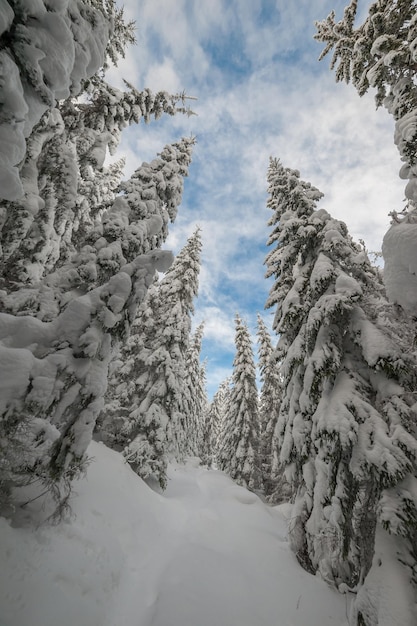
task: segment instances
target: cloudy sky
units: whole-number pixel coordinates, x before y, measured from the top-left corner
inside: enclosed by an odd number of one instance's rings
[[[271,283],[264,279],[270,211],[266,207],[266,174],[270,156],[279,157],[284,166],[299,169],[303,179],[311,182],[326,195],[319,204],[334,216],[346,222],[353,237],[363,239],[371,252],[380,250],[383,235],[389,225],[389,211],[402,208],[403,186],[397,175],[400,163],[393,141],[393,122],[384,110],[376,111],[372,95],[359,98],[353,87],[335,82],[328,60],[317,62],[322,46],[313,40],[315,20],[324,19],[333,8],[340,19],[347,0],[139,0],[124,0],[125,15],[137,24],[137,45],[129,49],[125,60],[110,75],[110,81],[119,87],[123,77],[140,89],[165,90],[173,93],[182,91],[199,99],[190,103],[197,116],[180,116],[126,129],[117,157],[127,156],[127,176],[143,161],[151,160],[166,144],[185,136],[196,135],[197,143],[178,217],[170,232],[166,247],[177,253],[198,224],[202,229],[204,247],[199,297],[196,303],[195,324],[205,319],[206,328],[202,356],[207,359],[208,390],[211,396],[225,376],[230,375],[234,351],[234,316],[237,311],[246,320],[252,332],[256,333],[256,313],[260,312],[270,328],[274,311],[263,311]],[[359,20],[365,16],[370,2],[361,0]]]

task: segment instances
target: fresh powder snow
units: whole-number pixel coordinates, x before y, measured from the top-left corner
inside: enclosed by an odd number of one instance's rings
[[[308,574],[299,566],[285,538],[291,514],[289,505],[267,506],[253,493],[237,485],[222,472],[201,467],[195,459],[184,465],[169,465],[167,490],[161,494],[154,491],[133,472],[119,454],[94,441],[87,450],[91,459],[86,478],[75,484],[75,494],[72,501],[73,518],[55,526],[41,522],[48,514],[39,500],[30,503],[23,511],[18,528],[0,517],[0,625],[6,626],[168,626],[347,626],[350,596],[336,593],[319,578]]]

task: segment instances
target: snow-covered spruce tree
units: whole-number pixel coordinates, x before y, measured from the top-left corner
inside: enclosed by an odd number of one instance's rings
[[[116,164],[107,168],[103,167],[107,148],[113,154],[120,139],[120,131],[129,124],[178,112],[190,112],[177,103],[184,103],[185,95],[172,96],[163,91],[155,95],[147,89],[140,93],[130,85],[126,93],[112,87],[105,82],[102,75],[103,68],[124,54],[124,47],[133,41],[133,24],[124,22],[122,9],[115,8],[114,0],[97,0],[86,2],[70,0],[67,8],[50,7],[51,2],[45,2],[46,8],[19,8],[11,28],[10,42],[19,29],[15,22],[20,18],[29,21],[31,25],[24,37],[34,36],[34,46],[43,46],[48,50],[47,29],[40,38],[35,28],[32,34],[32,24],[44,18],[53,25],[63,20],[74,29],[75,48],[88,36],[88,27],[102,29],[106,23],[110,34],[102,43],[101,65],[92,65],[89,60],[89,46],[96,47],[97,43],[90,41],[80,54],[86,58],[72,60],[77,65],[66,93],[67,99],[56,101],[53,97],[49,107],[43,108],[27,139],[26,153],[18,168],[24,194],[12,202],[3,203],[4,223],[1,230],[2,268],[8,291],[21,289],[22,284],[32,284],[24,309],[32,311],[35,298],[33,284],[68,261],[73,262],[74,253],[86,244],[88,257],[91,240],[83,241],[105,209],[110,209],[122,174],[121,166]],[[158,187],[156,196],[161,199],[156,210],[155,203],[148,203],[135,213],[143,219],[159,211],[164,221],[162,238],[167,236],[166,209],[162,210],[162,203],[168,203],[170,220],[174,220],[177,191],[177,176],[189,163],[180,163],[174,146],[165,148],[159,168],[165,167],[164,172],[153,172],[153,185]],[[79,74],[86,62],[92,73]],[[101,12],[103,23],[96,16],[97,11]],[[45,303],[45,292],[38,297]],[[87,290],[92,287],[87,276]],[[132,186],[138,188],[138,181],[133,181]],[[53,301],[47,308],[55,309]],[[82,100],[73,97],[82,94]],[[13,129],[17,125],[12,117]],[[155,200],[155,194],[147,200]],[[83,20],[77,15],[81,11]]]
[[[211,404],[207,402],[204,409],[201,413],[200,418],[198,437],[198,457],[200,458],[201,464],[211,468],[213,463],[214,456],[213,441],[213,430],[212,432],[213,425],[211,411]]]
[[[268,176],[273,231],[268,243],[275,246],[266,258],[267,275],[277,278],[266,306],[277,306],[273,327],[280,336],[275,356],[282,362],[283,394],[276,431],[282,461],[295,496],[290,535],[291,544],[301,564],[311,572],[318,571],[325,580],[337,585],[344,583],[353,588],[362,583],[371,566],[377,521],[403,541],[400,557],[410,565],[409,576],[416,563],[416,500],[412,495],[416,490],[415,472],[417,452],[415,415],[413,411],[416,376],[416,364],[409,335],[401,313],[386,301],[377,271],[371,266],[364,250],[352,241],[343,222],[333,219],[325,210],[314,210],[322,193],[300,179],[299,172],[286,168],[276,159],[271,159]]]
[[[369,6],[369,14],[363,24],[356,26],[355,21],[358,5],[357,0],[352,0],[345,10],[343,19],[336,23],[334,11],[325,20],[316,23],[317,28],[316,39],[326,44],[320,58],[325,56],[333,49],[331,68],[335,69],[337,81],[351,81],[361,97],[372,87],[376,90],[376,105],[385,107],[395,120],[394,140],[404,164],[400,171],[400,178],[408,180],[405,190],[408,206],[399,215],[394,210],[392,225],[385,236],[382,249],[385,262],[384,279],[388,297],[402,306],[415,317],[417,316],[417,267],[415,251],[417,239],[417,88],[416,80],[417,64],[417,0],[378,0]]]
[[[198,291],[198,278],[200,266],[201,236],[198,228],[180,252],[160,283],[152,286],[139,311],[135,332],[131,337],[126,350],[122,350],[121,357],[123,364],[110,391],[110,399],[118,396],[118,403],[111,405],[109,414],[106,408],[101,421],[105,441],[124,448],[125,458],[140,477],[156,479],[163,488],[166,484],[166,466],[169,458],[182,459],[189,451],[187,442],[188,436],[195,440],[195,434],[187,431],[188,422],[187,415],[189,395],[186,386],[186,355],[189,347],[193,301]],[[112,421],[116,414],[117,422]]]
[[[274,437],[281,402],[282,390],[282,385],[279,367],[275,360],[271,337],[262,318],[258,313],[257,321],[258,325],[258,366],[260,370],[261,388],[259,403],[260,434],[259,453],[259,465],[261,473],[263,493],[268,501],[275,504],[284,500],[288,496],[289,491],[279,459],[278,450]]]
[[[22,167],[22,175],[27,192],[22,200],[5,204],[6,216],[1,233],[1,243],[3,252],[2,269],[9,290],[40,280],[57,269],[60,276],[66,262],[73,266],[75,253],[80,251],[78,266],[82,257],[88,257],[89,266],[96,262],[91,257],[95,243],[105,233],[102,229],[123,230],[126,212],[132,211],[137,219],[146,220],[157,214],[162,218],[163,224],[148,242],[141,231],[131,233],[130,242],[124,243],[132,248],[131,253],[140,246],[145,253],[166,239],[168,220],[175,220],[178,195],[182,190],[182,177],[187,173],[193,140],[184,140],[171,146],[166,146],[158,158],[141,166],[129,180],[121,184],[120,191],[124,192],[129,206],[120,202],[112,208],[115,189],[119,188],[121,165],[102,168],[107,146],[113,135],[106,130],[94,129],[88,134],[84,124],[74,125],[67,101],[43,117],[28,140],[28,152]],[[101,217],[106,210],[106,225],[101,225]],[[28,299],[34,301],[33,287],[28,293]],[[91,288],[89,274],[86,283]],[[108,234],[114,239],[116,232]],[[77,283],[86,282],[83,277]]]
[[[220,384],[218,389],[214,395],[212,400],[208,408],[208,418],[210,426],[208,428],[211,434],[208,445],[211,455],[211,463],[217,464],[222,434],[222,429],[224,422],[224,417],[227,412],[227,408],[231,390],[231,378],[227,378]]]
[[[135,393],[137,375],[136,368],[137,355],[148,345],[153,329],[159,306],[159,278],[156,274],[152,284],[148,289],[144,298],[138,309],[136,317],[131,326],[130,333],[126,340],[121,347],[118,357],[111,364],[109,372],[109,384],[106,392],[104,406],[98,418],[96,425],[96,437],[108,446],[122,452],[128,441],[127,434],[131,420],[130,415],[135,405],[136,400]]]
[[[1,315],[1,338],[2,392],[0,437],[2,460],[0,482],[1,504],[8,500],[12,488],[41,474],[47,483],[55,472],[39,468],[58,432],[55,426],[42,419],[45,407],[59,403],[61,393],[66,391],[62,381],[56,387],[53,379],[56,373],[65,369],[66,357],[63,352],[54,359],[49,359],[60,337],[66,338],[57,321],[54,326],[45,327],[22,314],[29,308],[21,294],[21,283],[10,281],[4,262],[8,249],[10,224],[14,221],[15,241],[21,242],[27,233],[24,228],[40,213],[42,225],[38,230],[38,240],[49,237],[50,225],[57,208],[57,201],[50,184],[45,181],[43,199],[38,196],[38,172],[35,165],[25,169],[24,165],[26,154],[42,150],[42,141],[31,149],[29,143],[42,117],[51,115],[50,139],[60,125],[59,114],[54,116],[56,99],[79,94],[81,82],[96,72],[105,60],[113,29],[114,3],[80,2],[70,3],[31,3],[3,3],[1,27],[3,45],[0,57],[2,116],[0,127],[1,146],[0,163],[1,196],[5,199],[1,207],[1,238],[2,310],[20,313],[21,317]],[[31,261],[36,257],[35,239],[32,233],[32,245],[26,247]],[[5,303],[11,291],[15,292],[13,302]],[[11,383],[10,374],[15,368],[19,373]],[[10,220],[15,204],[20,208]],[[60,413],[64,411],[66,402],[61,402]],[[67,173],[71,178],[74,170],[73,166]],[[58,314],[52,307],[52,318]],[[46,299],[42,293],[38,300]],[[79,406],[74,409],[82,413]]]
[[[204,331],[204,321],[196,329],[190,339],[188,348],[185,357],[185,365],[186,377],[184,386],[186,395],[185,413],[185,417],[187,437],[185,443],[188,454],[194,456],[199,456],[200,440],[202,433],[205,429],[208,402],[206,388],[206,366],[200,362],[200,358]]]
[[[1,149],[0,196],[5,199],[15,200],[23,196],[22,178],[18,166],[25,157],[26,150],[25,141],[46,111],[55,108],[57,100],[79,95],[83,89],[84,83],[110,61],[116,63],[117,57],[124,54],[125,45],[134,41],[133,24],[125,22],[122,9],[117,9],[114,0],[67,0],[61,3],[50,0],[40,0],[36,2],[6,2],[2,3],[0,67],[2,114],[0,124]]]
[[[63,114],[69,135],[74,136],[79,144],[80,158],[83,166],[88,166],[89,162],[100,157],[100,143],[104,141],[107,145],[110,154],[114,154],[120,140],[122,130],[129,125],[143,120],[148,124],[152,118],[156,120],[165,114],[172,116],[179,112],[192,115],[190,108],[185,106],[185,101],[190,98],[183,93],[172,95],[164,91],[154,94],[149,88],[139,92],[130,82],[124,81],[127,90],[123,91],[107,83],[102,76],[95,75],[85,86],[87,101],[82,102],[71,99],[65,100],[63,104]]]
[[[164,217],[157,212],[165,212],[166,192],[173,207],[181,199],[182,179],[190,159],[192,141],[184,140],[178,144],[166,148],[160,158],[146,168],[148,174],[142,194],[140,181],[136,181],[136,191],[118,197],[85,237],[80,237],[82,245],[72,258],[42,280],[20,290],[3,293],[3,301],[12,315],[3,314],[2,321],[4,327],[3,336],[8,348],[22,348],[31,344],[30,354],[43,361],[37,362],[35,378],[48,383],[47,395],[36,390],[36,402],[30,384],[33,373],[28,373],[28,381],[21,380],[22,406],[14,404],[21,418],[12,417],[13,428],[20,430],[23,421],[30,420],[33,411],[50,419],[58,429],[60,436],[53,446],[55,452],[51,453],[51,433],[42,432],[45,425],[42,420],[33,436],[47,439],[45,446],[37,446],[36,461],[25,461],[36,475],[59,477],[64,473],[69,476],[68,466],[77,467],[90,438],[96,417],[102,406],[102,398],[107,385],[107,370],[110,360],[117,354],[119,342],[124,338],[156,270],[166,271],[172,259],[170,253],[152,250],[163,238]],[[162,167],[170,186],[169,192],[156,185],[155,174],[160,182]],[[24,334],[21,329],[29,320],[34,331]],[[147,204],[151,207],[147,218],[141,217]],[[23,310],[37,318],[18,315]],[[26,357],[27,365],[32,361]],[[163,158],[165,151],[169,158]],[[9,419],[7,429],[11,428]]]
[[[261,480],[258,455],[259,445],[259,418],[258,395],[254,358],[250,335],[246,324],[237,314],[235,319],[236,331],[235,339],[236,351],[233,364],[232,385],[226,413],[223,420],[219,453],[219,468],[227,473],[239,484],[253,490],[260,488]]]
[[[1,469],[0,486],[2,506],[9,498],[14,486],[39,480],[54,492],[61,504],[65,503],[71,479],[79,472],[106,389],[108,368],[126,334],[156,270],[165,272],[172,260],[172,254],[155,249],[164,236],[166,203],[173,207],[180,202],[183,176],[187,173],[193,141],[185,140],[167,148],[156,166],[145,164],[149,175],[142,196],[139,181],[135,192],[114,198],[114,190],[120,178],[121,166],[117,164],[106,171],[102,166],[103,146],[97,151],[88,168],[81,169],[78,149],[83,143],[69,133],[63,116],[64,104],[48,100],[46,107],[37,107],[39,96],[25,72],[22,60],[10,72],[15,74],[14,91],[7,92],[7,81],[1,84],[2,98],[18,94],[30,104],[22,109],[23,121],[28,129],[25,157],[16,171],[10,172],[10,161],[0,163],[2,173],[13,182],[13,191],[2,204],[1,235],[2,250],[1,269],[0,357]],[[84,2],[80,0],[49,7],[49,2],[33,4],[25,10],[18,6],[9,25],[11,48],[21,20],[27,44],[31,33],[39,50],[49,50],[48,27],[44,25],[71,24],[80,60],[73,54],[70,39],[63,37],[60,46],[68,45],[65,52],[75,68],[66,95],[78,94],[109,53],[111,59],[122,40],[115,46],[109,36],[114,15],[100,11],[114,7],[114,2]],[[13,142],[20,142],[13,133],[18,120],[5,108],[3,131],[10,123]],[[27,50],[38,60],[40,53],[28,46]],[[34,32],[39,26],[42,36]],[[94,62],[89,58],[91,46]],[[89,40],[83,48],[83,38]]]

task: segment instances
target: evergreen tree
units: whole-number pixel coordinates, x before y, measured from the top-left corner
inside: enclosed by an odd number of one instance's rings
[[[213,452],[212,443],[213,439],[212,434],[212,424],[210,412],[210,405],[208,402],[201,414],[200,421],[198,447],[198,455],[202,465],[211,468],[213,463]]]
[[[186,139],[165,147],[159,157],[153,160],[151,164],[143,163],[129,180],[119,185],[120,165],[107,168],[91,163],[88,169],[80,167],[83,155],[79,142],[68,136],[61,112],[56,108],[41,120],[28,142],[28,153],[22,168],[25,184],[28,190],[23,199],[5,205],[7,212],[0,239],[3,251],[2,268],[3,280],[9,291],[40,281],[48,274],[48,283],[54,283],[53,292],[77,288],[84,285],[87,290],[103,282],[123,259],[129,261],[136,255],[160,246],[167,236],[169,220],[174,222],[183,187],[183,176],[187,176],[194,139]],[[123,194],[115,202],[114,189],[103,190],[104,183],[118,186]],[[32,303],[35,295],[33,286],[27,293]],[[58,272],[61,285],[57,286],[57,278],[50,275]],[[114,243],[120,234],[124,238],[119,244]],[[99,281],[95,275],[94,267],[99,268]],[[71,277],[65,275],[65,264]],[[103,148],[103,161],[106,148],[104,143]],[[77,129],[83,134],[83,126]],[[107,245],[102,245],[104,236]]]
[[[270,223],[275,227],[268,243],[276,245],[266,259],[268,274],[277,278],[266,306],[278,305],[273,326],[279,336],[277,359],[282,362],[283,394],[276,430],[281,460],[292,485],[295,500],[290,531],[291,544],[303,566],[335,585],[345,583],[352,588],[362,583],[371,566],[377,520],[399,538],[401,558],[415,568],[416,499],[410,495],[410,484],[416,485],[415,473],[417,452],[416,429],[412,395],[416,381],[416,365],[405,320],[385,299],[378,272],[372,268],[364,251],[351,240],[344,223],[334,219],[324,210],[314,210],[322,194],[301,179],[298,171],[285,168],[275,159],[271,159],[268,175],[270,197],[267,204],[274,212]]]
[[[231,378],[227,378],[220,384],[218,389],[214,395],[212,400],[208,408],[208,418],[210,425],[209,429],[210,433],[209,450],[211,451],[212,463],[218,464],[219,451],[221,446],[223,428],[225,421],[225,416],[227,412],[228,403],[230,398],[231,384]]]
[[[50,0],[35,2],[4,2],[2,9],[2,50],[0,56],[2,119],[0,126],[1,150],[1,197],[11,201],[19,199],[23,195],[22,178],[19,174],[18,165],[24,159],[26,150],[25,141],[46,111],[55,108],[55,101],[77,96],[83,91],[84,83],[105,65],[109,56],[115,62],[127,43],[134,41],[133,25],[124,21],[123,12],[116,8],[113,0],[80,0],[76,2],[55,2]]]
[[[188,168],[191,162],[192,149],[196,141],[192,138],[183,138],[180,142],[166,146],[157,159],[153,160],[150,164],[144,162],[128,181],[121,184],[120,189],[125,195],[130,209],[143,219],[148,219],[157,214],[162,220],[162,226],[157,232],[153,240],[145,243],[145,250],[158,246],[165,241],[168,233],[168,222],[174,222],[177,215],[179,200],[182,196],[183,188],[183,177],[188,175]]]
[[[81,472],[97,416],[102,408],[110,362],[117,356],[120,343],[125,341],[136,312],[154,278],[156,270],[165,272],[172,261],[171,253],[157,249],[166,236],[166,210],[173,220],[182,193],[182,177],[187,174],[193,140],[184,140],[165,149],[158,160],[147,166],[148,178],[114,197],[121,175],[121,163],[103,169],[104,154],[109,141],[107,132],[92,129],[95,140],[88,146],[88,136],[77,135],[82,125],[73,125],[67,117],[68,102],[95,81],[107,57],[116,58],[124,37],[115,43],[111,36],[121,25],[121,14],[115,9],[113,0],[80,0],[75,3],[45,3],[15,3],[2,22],[5,32],[1,71],[8,71],[13,80],[0,81],[1,98],[5,103],[0,134],[13,139],[14,147],[5,144],[9,156],[0,155],[0,175],[12,183],[3,187],[2,219],[0,227],[1,255],[0,372],[1,384],[0,454],[6,459],[0,469],[1,504],[8,501],[15,486],[31,482],[45,485],[64,507],[69,494],[71,480]],[[67,64],[59,77],[61,61]],[[124,33],[127,39],[130,27],[127,23]],[[60,48],[54,57],[57,40]]]
[[[260,375],[262,384],[261,389],[259,407],[260,429],[259,462],[261,473],[263,491],[267,500],[272,503],[277,503],[282,501],[288,493],[285,488],[286,484],[277,454],[277,448],[274,436],[282,395],[282,384],[278,365],[275,360],[271,337],[264,322],[258,313],[258,350]]]
[[[357,0],[351,0],[341,21],[336,22],[334,10],[325,20],[316,23],[317,29],[316,39],[326,44],[320,59],[333,50],[331,68],[335,69],[337,81],[351,81],[361,97],[370,88],[376,89],[376,107],[383,105],[395,120],[394,140],[404,164],[400,171],[400,178],[408,180],[405,190],[408,206],[399,214],[394,210],[392,225],[384,240],[383,251],[385,263],[384,280],[389,298],[417,316],[417,283],[415,275],[417,269],[414,252],[417,239],[416,223],[417,219],[417,99],[416,75],[417,67],[417,5],[415,0],[378,0],[369,6],[369,15],[361,26],[354,25],[358,4]]]
[[[186,444],[190,455],[199,456],[201,435],[205,428],[208,402],[206,390],[206,369],[205,364],[200,364],[200,358],[204,328],[204,321],[196,329],[191,338],[185,357],[185,363],[186,377],[185,382],[186,404],[186,427],[185,429],[187,433]]]
[[[254,358],[249,332],[246,325],[237,314],[235,319],[236,329],[235,341],[236,351],[233,366],[232,387],[223,424],[219,454],[219,468],[229,474],[238,484],[253,490],[260,488],[260,474],[258,454],[259,446],[259,419],[258,396]]]
[[[125,127],[134,123],[138,124],[143,119],[147,125],[153,117],[156,121],[164,114],[172,116],[179,112],[192,115],[192,111],[186,105],[186,100],[191,98],[182,93],[173,95],[163,91],[154,94],[149,88],[139,92],[130,82],[125,81],[126,91],[121,90],[107,83],[102,77],[94,76],[86,86],[87,94],[87,102],[81,102],[70,99],[65,100],[62,107],[67,130],[69,136],[76,139],[81,160],[84,167],[90,162],[97,159],[99,147],[96,142],[104,139],[111,155],[114,153],[120,141],[121,133]]]
[[[121,382],[114,387],[112,393],[119,396],[119,409],[112,408],[109,415],[104,414],[102,430],[112,432],[116,443],[125,447],[123,455],[140,477],[156,479],[163,488],[166,484],[166,466],[169,458],[182,459],[189,451],[187,440],[189,436],[194,437],[194,433],[188,433],[188,392],[186,388],[186,355],[189,347],[193,301],[198,291],[198,278],[200,266],[201,236],[198,228],[180,252],[159,285],[154,285],[149,291],[139,313],[137,324],[137,333],[133,335],[126,351],[122,351]],[[117,410],[122,424],[112,424],[112,417]]]

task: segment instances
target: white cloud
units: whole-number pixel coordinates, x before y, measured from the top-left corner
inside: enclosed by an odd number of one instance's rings
[[[254,326],[257,310],[262,310],[268,289],[263,264],[270,212],[266,207],[266,175],[270,155],[280,158],[285,166],[300,169],[301,177],[319,188],[326,195],[320,204],[334,216],[346,222],[355,239],[363,238],[371,250],[378,250],[389,221],[388,212],[402,207],[403,185],[397,175],[400,164],[393,141],[393,125],[385,111],[376,111],[371,95],[360,99],[352,87],[336,83],[327,62],[316,62],[322,46],[312,40],[315,19],[324,19],[336,3],[332,0],[304,0],[294,3],[276,0],[277,13],[273,13],[273,0],[201,0],[197,3],[189,0],[125,0],[128,12],[137,16],[139,46],[129,50],[126,60],[120,64],[120,72],[140,89],[149,86],[174,92],[184,89],[199,100],[191,105],[199,117],[177,116],[126,131],[120,152],[127,155],[129,173],[143,161],[152,159],[167,143],[195,133],[198,141],[178,218],[171,230],[167,246],[178,252],[197,224],[201,226],[204,246],[199,299],[196,306],[196,319],[206,319],[205,353],[209,356],[208,377],[212,377],[224,351],[229,363],[234,337],[234,315],[237,310]],[[338,17],[342,16],[342,6],[337,6]]]
[[[183,87],[181,83],[181,79],[176,69],[172,60],[166,57],[165,57],[161,63],[152,64],[145,76],[144,81],[147,87],[154,91],[167,91],[174,94],[182,91]]]
[[[226,349],[233,351],[235,330],[234,327],[234,318],[227,315],[223,309],[213,305],[204,305],[198,308],[198,312],[195,317],[195,324],[197,325],[203,321],[205,322],[204,331],[204,336],[206,340],[212,341]]]

